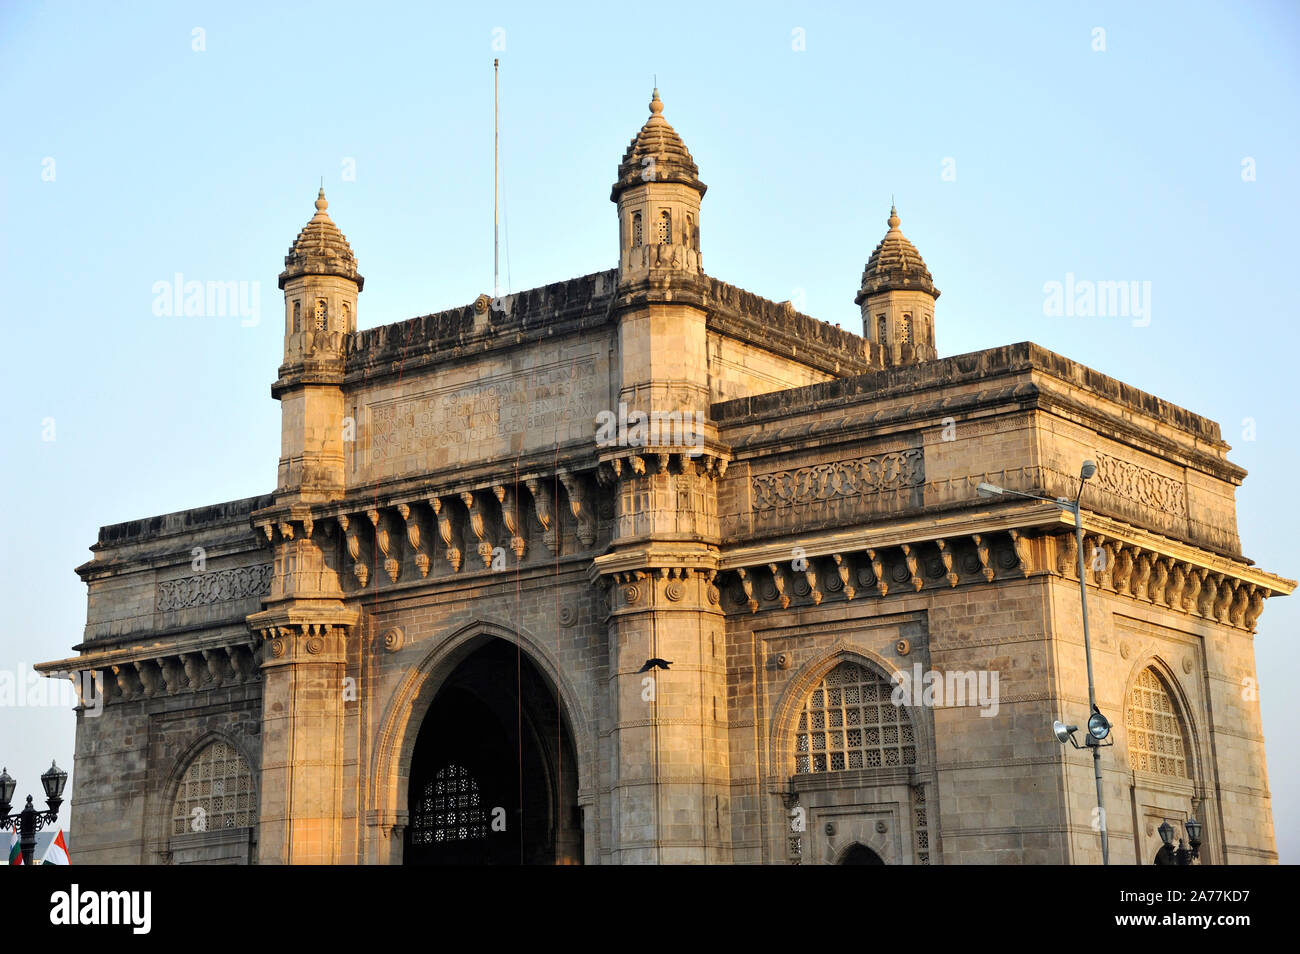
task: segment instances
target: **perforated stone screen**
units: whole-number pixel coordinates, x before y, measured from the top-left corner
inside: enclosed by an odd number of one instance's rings
[[[488,828],[477,780],[464,766],[450,764],[440,769],[433,780],[426,782],[412,816],[411,843],[422,845],[487,838]]]
[[[856,663],[843,663],[831,670],[810,694],[799,718],[796,735],[796,773],[812,773],[916,764],[916,753],[914,731],[906,711],[891,702],[891,686],[882,678]]]
[[[1146,669],[1139,676],[1130,692],[1127,714],[1128,744],[1129,761],[1131,769],[1178,777],[1188,778],[1185,746],[1182,732],[1173,702],[1163,681],[1152,669]]]
[[[248,763],[228,742],[214,741],[199,752],[190,763],[179,786],[173,809],[172,833],[177,834],[256,826],[258,807]]]

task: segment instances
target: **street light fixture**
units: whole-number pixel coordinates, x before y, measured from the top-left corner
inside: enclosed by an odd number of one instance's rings
[[[12,799],[17,786],[16,780],[7,773],[7,768],[0,771],[0,831],[11,829],[19,833],[23,865],[30,866],[34,864],[37,831],[56,821],[68,775],[52,761],[51,768],[41,775],[41,780],[49,810],[41,812],[34,809],[32,796],[28,794],[25,807],[19,812],[11,814]]]
[[[1104,715],[1103,716],[1094,704],[1092,713],[1090,716],[1087,725],[1090,736],[1099,744],[1109,736],[1111,729],[1111,725]]]
[[[1056,736],[1062,744],[1069,742],[1076,748],[1080,747],[1072,735],[1079,727],[1072,725],[1068,725],[1058,720],[1053,722],[1053,729]]]
[[[1101,849],[1103,865],[1109,864],[1107,828],[1103,800],[1103,787],[1100,759],[1100,750],[1110,733],[1111,724],[1100,712],[1096,704],[1094,676],[1091,653],[1087,606],[1086,573],[1084,558],[1084,542],[1080,502],[1086,481],[1095,476],[1098,466],[1091,460],[1084,460],[1081,467],[1079,489],[1073,501],[1065,497],[1055,499],[1005,488],[986,482],[981,482],[976,489],[981,497],[1012,495],[1051,503],[1074,515],[1078,568],[1090,711],[1084,745],[1092,749],[1100,828]],[[1063,745],[1067,740],[1076,747],[1080,747],[1072,734],[1078,727],[1065,725],[1059,721],[1054,723],[1054,732]]]
[[[1187,837],[1186,844],[1180,837],[1178,847],[1174,850],[1173,843],[1175,829],[1166,818],[1158,829],[1163,844],[1157,854],[1153,863],[1159,866],[1187,866],[1193,864],[1199,857],[1199,849],[1201,842],[1202,825],[1193,817],[1189,817],[1184,825]]]

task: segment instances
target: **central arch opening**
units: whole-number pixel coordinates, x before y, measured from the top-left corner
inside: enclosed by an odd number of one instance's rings
[[[577,763],[572,738],[552,684],[514,643],[493,638],[465,658],[444,682],[423,719],[415,744],[408,795],[409,821],[405,836],[404,862],[408,864],[576,864],[582,861],[582,822],[577,800]]]
[[[839,865],[882,865],[885,863],[876,852],[860,843],[854,843],[843,854],[838,862]]]

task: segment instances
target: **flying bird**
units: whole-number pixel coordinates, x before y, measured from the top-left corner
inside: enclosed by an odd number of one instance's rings
[[[671,666],[672,662],[656,657],[647,660],[637,673],[643,673],[654,669],[661,668],[667,670]]]

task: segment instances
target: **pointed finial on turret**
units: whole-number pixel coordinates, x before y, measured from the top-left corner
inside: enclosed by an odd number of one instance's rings
[[[891,203],[891,211],[887,223],[891,230],[897,230],[901,221],[897,214],[895,206]]]
[[[657,115],[661,114],[663,110],[663,104],[660,98],[657,86],[653,89],[652,100],[649,106],[652,114]]]
[[[315,201],[315,208],[319,211],[324,212],[328,207],[328,203],[325,197],[322,184],[319,191],[317,199]]]

